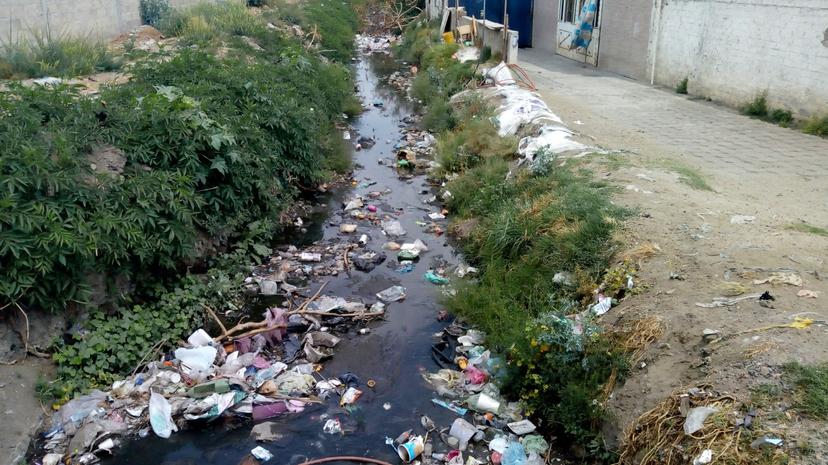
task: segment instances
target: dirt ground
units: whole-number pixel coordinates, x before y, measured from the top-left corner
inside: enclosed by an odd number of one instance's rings
[[[792,361],[808,364],[828,361],[828,285],[826,264],[828,237],[789,229],[804,220],[813,225],[828,227],[826,204],[827,173],[820,164],[828,159],[828,141],[756,121],[706,102],[698,102],[616,76],[593,74],[591,70],[565,64],[545,64],[536,56],[525,66],[541,90],[541,95],[570,128],[580,132],[583,141],[623,152],[596,156],[589,162],[596,176],[619,188],[614,200],[634,211],[619,237],[628,249],[649,243],[657,244],[660,252],[642,261],[636,284],[638,291],[602,318],[609,325],[655,316],[663,321],[665,331],[626,380],[617,386],[607,403],[615,422],[606,430],[611,441],[627,425],[676,390],[707,384],[719,392],[746,401],[761,384],[784,385],[782,365]],[[785,449],[799,463],[827,463],[828,437],[824,436],[825,424],[797,416],[791,409],[789,398],[760,408],[765,428],[785,440]],[[776,299],[763,307],[755,297],[728,307],[699,307],[727,294],[734,282],[743,286],[743,296],[768,292]],[[802,285],[759,283],[777,272],[801,277]],[[746,332],[758,328],[793,323],[797,316],[815,321],[804,329],[776,328]],[[713,345],[702,339],[705,329],[718,331],[725,339]],[[812,453],[799,457],[797,444],[815,449]],[[767,150],[774,143],[782,149]]]

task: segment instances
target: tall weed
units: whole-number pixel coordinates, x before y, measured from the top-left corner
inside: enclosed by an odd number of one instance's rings
[[[118,60],[109,53],[105,44],[81,37],[55,36],[48,34],[35,34],[32,41],[27,43],[4,43],[0,49],[0,79],[18,79],[34,77],[54,76],[59,77],[72,77],[96,72],[116,70],[121,66]]]

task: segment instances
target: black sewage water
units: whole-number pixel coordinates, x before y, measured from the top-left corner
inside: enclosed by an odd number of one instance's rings
[[[275,456],[267,464],[298,464],[310,459],[341,455],[365,456],[400,464],[395,451],[384,441],[412,428],[421,435],[420,416],[426,413],[438,426],[448,427],[457,415],[431,403],[435,394],[421,374],[439,369],[431,357],[432,335],[446,326],[434,318],[440,309],[441,288],[424,280],[423,275],[436,262],[457,263],[456,253],[443,236],[428,235],[417,222],[429,222],[427,214],[440,208],[423,202],[430,187],[423,175],[408,179],[400,178],[394,168],[396,143],[400,141],[404,118],[411,114],[413,106],[382,79],[400,66],[387,55],[362,56],[354,65],[360,96],[371,108],[353,121],[358,136],[374,137],[377,142],[372,148],[354,152],[354,176],[357,186],[333,192],[327,200],[327,207],[313,215],[304,236],[296,238],[294,243],[355,241],[363,233],[371,237],[367,247],[378,252],[387,240],[380,227],[360,220],[357,233],[344,236],[339,233],[339,224],[346,221],[341,202],[357,194],[366,197],[370,191],[388,191],[382,198],[370,202],[378,206],[378,217],[387,214],[397,217],[408,234],[396,242],[411,242],[419,238],[428,245],[430,251],[422,253],[413,271],[405,274],[396,273],[394,252],[388,252],[388,260],[367,274],[356,270],[311,282],[312,290],[327,280],[325,294],[350,300],[361,299],[369,305],[376,301],[375,293],[394,285],[405,286],[407,299],[387,305],[385,320],[369,323],[369,335],[345,335],[321,373],[330,379],[348,371],[361,378],[362,397],[346,410],[338,406],[338,396],[333,396],[320,405],[311,404],[301,413],[283,415],[267,420],[278,424],[281,439],[271,443],[257,444],[250,436],[253,421],[242,422],[219,419],[211,423],[194,425],[163,440],[150,433],[146,438],[129,441],[102,463],[125,465],[237,465],[258,444],[268,449]],[[325,434],[323,427],[326,418],[339,418],[343,434]],[[374,389],[365,386],[368,379],[376,382]],[[382,102],[382,107],[373,107],[373,102]]]

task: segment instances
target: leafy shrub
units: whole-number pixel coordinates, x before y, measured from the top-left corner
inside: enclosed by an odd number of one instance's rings
[[[168,0],[141,0],[139,4],[139,11],[142,23],[156,27],[158,26],[163,18],[168,15],[171,9]]]
[[[3,300],[58,311],[71,302],[83,303],[87,297],[86,273],[127,274],[146,272],[166,278],[176,276],[183,261],[194,258],[196,237],[203,233],[225,245],[246,244],[245,249],[257,254],[278,228],[279,216],[302,185],[313,185],[326,177],[328,168],[343,168],[342,149],[334,144],[334,122],[354,100],[350,75],[346,67],[324,63],[298,45],[262,28],[264,52],[240,53],[223,61],[207,52],[185,48],[173,59],[135,65],[130,83],[103,90],[99,99],[88,99],[69,87],[27,89],[16,85],[0,96],[0,133],[5,143],[0,165],[0,200],[5,212],[0,218],[0,294]],[[127,163],[118,176],[95,176],[90,169],[89,153],[99,145],[111,145],[123,151]]]
[[[764,118],[768,116],[767,93],[766,91],[759,94],[749,103],[742,107],[742,114],[752,117],[759,118]]]
[[[689,79],[686,77],[682,79],[676,87],[675,91],[679,94],[685,94],[685,96],[688,92],[688,83]]]
[[[828,137],[828,114],[823,116],[815,116],[804,122],[802,129],[805,133],[824,137]]]
[[[105,44],[85,38],[78,38],[37,34],[30,43],[4,44],[0,50],[0,79],[15,79],[50,76],[69,77],[103,71],[109,71],[120,68],[120,64],[108,51]]]
[[[444,100],[439,100],[431,103],[426,110],[422,120],[422,127],[427,130],[436,133],[448,130],[454,127],[455,121],[449,103]]]
[[[789,126],[793,120],[793,116],[791,112],[787,110],[779,109],[775,109],[769,112],[769,118],[770,121],[779,125],[785,127]]]
[[[52,359],[58,364],[58,380],[50,395],[59,400],[68,400],[72,393],[96,386],[109,384],[134,370],[139,363],[153,358],[150,349],[167,350],[186,337],[197,327],[204,325],[204,305],[220,310],[232,307],[241,303],[240,284],[246,275],[246,269],[240,264],[245,262],[244,254],[229,254],[220,266],[213,269],[204,277],[188,275],[168,290],[156,285],[148,294],[147,303],[132,306],[113,313],[94,311],[83,324],[83,330],[73,334],[70,342],[58,344]]]
[[[424,54],[436,43],[440,41],[440,38],[436,22],[429,23],[422,19],[421,20],[411,21],[404,29],[402,33],[402,39],[397,47],[395,51],[396,56],[405,61],[416,64],[421,64]]]

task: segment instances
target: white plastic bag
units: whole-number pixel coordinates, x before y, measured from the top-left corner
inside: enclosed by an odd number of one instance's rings
[[[683,427],[686,435],[691,435],[703,428],[705,420],[711,415],[719,411],[717,408],[704,406],[702,407],[694,407],[689,410]]]
[[[207,332],[203,329],[199,329],[189,336],[188,343],[194,347],[200,347],[209,345],[213,341]]]
[[[209,370],[212,366],[217,354],[217,348],[210,346],[204,346],[191,349],[181,348],[175,350],[174,355],[180,361],[184,368],[185,373],[196,372],[203,372]]]
[[[150,423],[153,431],[156,435],[162,438],[169,438],[172,432],[179,431],[172,419],[171,414],[172,409],[170,403],[161,395],[153,391],[150,396],[149,411]]]

